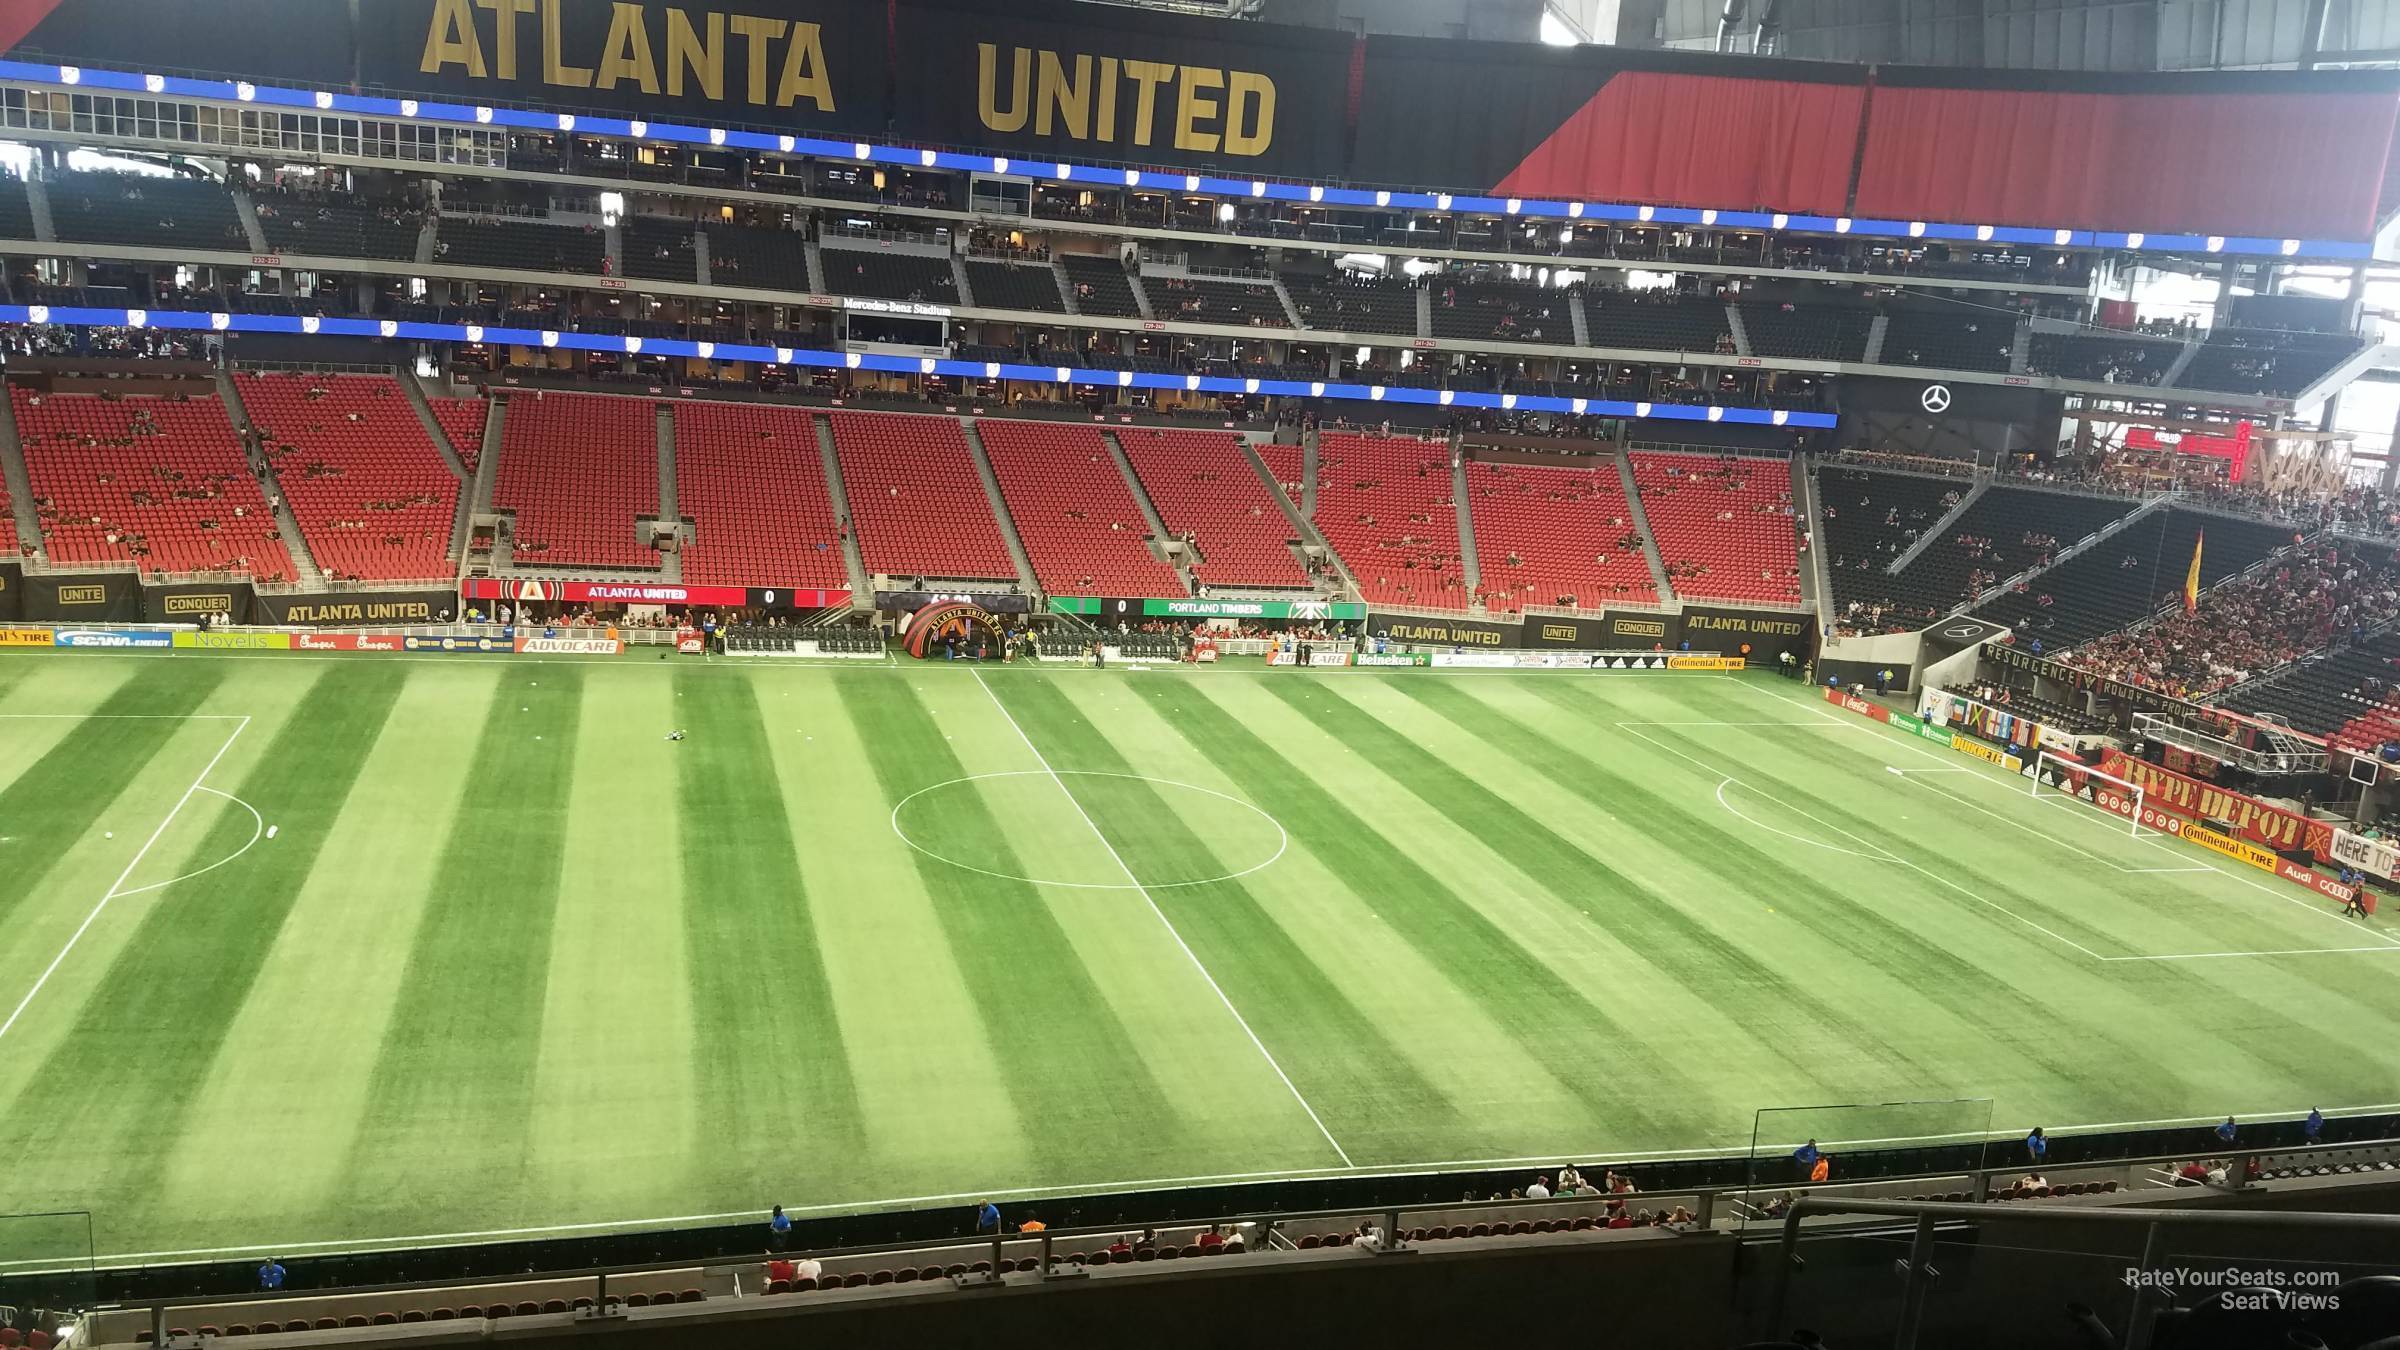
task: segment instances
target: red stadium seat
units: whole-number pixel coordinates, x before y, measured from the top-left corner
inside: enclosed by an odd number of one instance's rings
[[[242,374],[235,378],[241,401],[317,565],[332,578],[393,581],[447,579],[456,575],[449,548],[460,485],[396,380],[386,375]]]
[[[1262,482],[1236,436],[1226,433],[1127,427],[1114,432],[1161,519],[1172,534],[1191,537],[1203,561],[1192,569],[1201,583],[1223,586],[1304,588],[1313,584],[1288,545],[1296,533],[1268,485]]]
[[[829,418],[864,565],[867,573],[955,580],[980,579],[1015,582],[1017,574],[957,418],[834,411]]]
[[[1322,433],[1319,447],[1315,525],[1351,570],[1365,598],[1373,604],[1464,610],[1470,603],[1463,566],[1448,442]]]
[[[1613,458],[1594,468],[1543,468],[1469,461],[1465,467],[1483,597],[1488,609],[1498,612],[1569,605],[1597,612],[1608,606],[1647,606],[1657,603],[1657,589]]]
[[[682,401],[674,405],[678,510],[694,524],[695,536],[682,553],[683,578],[692,583],[843,589],[850,585],[836,512],[826,480],[814,413],[804,409],[759,404]]]
[[[658,554],[638,537],[637,517],[657,515],[659,507],[659,457],[655,402],[645,399],[589,395],[518,392],[508,400],[503,419],[503,450],[493,494],[494,508],[515,513],[514,557],[520,564],[644,569],[658,567]]]
[[[1787,459],[1638,452],[1630,455],[1636,487],[1674,591],[1685,598],[1796,604],[1800,603],[1797,530],[1790,500],[1790,469]]]
[[[1147,523],[1099,429],[1079,424],[981,419],[976,427],[1005,498],[1018,535],[1041,586],[1051,594],[1180,597],[1188,594],[1178,574],[1149,551]]]

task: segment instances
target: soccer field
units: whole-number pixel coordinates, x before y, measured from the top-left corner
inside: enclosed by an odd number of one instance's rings
[[[289,1253],[437,1236],[578,1230],[762,1212],[777,1201],[802,1213],[1191,1181],[1738,1149],[1763,1107],[1989,1096],[2000,1130],[2382,1105],[2400,1068],[2400,944],[2303,891],[2073,802],[2030,798],[2021,779],[1841,712],[1776,679],[1664,673],[1067,669],[57,653],[0,657],[0,1212],[91,1210],[100,1256]]]

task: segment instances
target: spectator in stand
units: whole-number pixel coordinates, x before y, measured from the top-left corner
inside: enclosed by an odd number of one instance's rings
[[[278,1291],[284,1287],[287,1273],[286,1268],[273,1257],[269,1257],[257,1270],[257,1274],[260,1290],[269,1292]]]
[[[2036,1126],[2029,1134],[2024,1141],[2028,1159],[2037,1169],[2046,1161],[2047,1141],[2044,1128]]]
[[[2206,592],[2195,610],[2172,612],[2148,625],[2096,639],[2060,658],[2103,677],[2187,699],[2204,699],[2333,642],[2357,630],[2400,617],[2400,568],[2388,557],[2361,557],[2355,547],[2288,551],[2253,575],[2227,581]]]

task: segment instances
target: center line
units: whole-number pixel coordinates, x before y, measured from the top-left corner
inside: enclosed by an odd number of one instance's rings
[[[1061,777],[986,682],[979,670],[973,676],[992,702],[1076,811],[1223,1005],[1346,1166],[1356,1166],[1311,1105],[1170,920]]]

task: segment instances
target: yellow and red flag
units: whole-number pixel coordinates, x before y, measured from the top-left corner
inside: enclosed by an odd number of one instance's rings
[[[2187,613],[2197,609],[2200,586],[2202,555],[2206,532],[2202,531],[2196,536],[2194,551],[2188,568],[2183,587],[2184,606]]]

